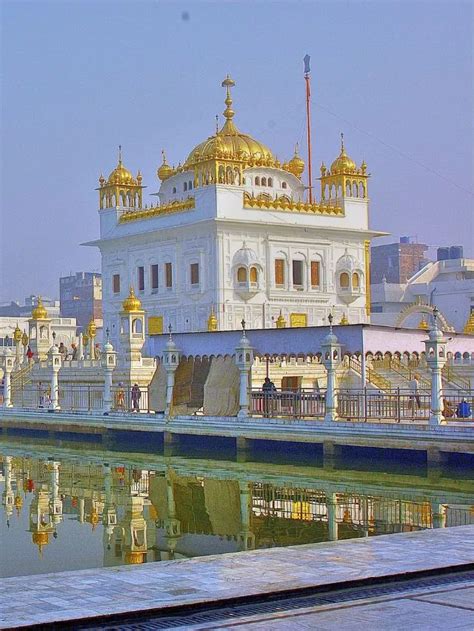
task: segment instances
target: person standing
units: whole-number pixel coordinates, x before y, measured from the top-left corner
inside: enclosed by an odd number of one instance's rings
[[[418,377],[415,373],[410,383],[410,405],[413,415],[415,415],[415,404],[418,410],[421,406],[419,391],[419,384]]]
[[[139,387],[137,383],[135,383],[132,388],[131,392],[132,404],[132,409],[135,413],[140,411],[140,406],[141,392]]]

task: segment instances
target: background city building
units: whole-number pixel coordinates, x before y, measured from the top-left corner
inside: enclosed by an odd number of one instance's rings
[[[100,327],[102,319],[102,279],[101,274],[93,272],[76,272],[76,273],[60,278],[60,308],[62,317],[75,318],[80,329],[85,329],[92,317]]]
[[[371,283],[376,284],[381,283],[385,277],[386,283],[405,283],[428,262],[425,254],[428,249],[428,245],[413,242],[410,237],[400,237],[400,242],[381,245],[376,245],[371,247]]]

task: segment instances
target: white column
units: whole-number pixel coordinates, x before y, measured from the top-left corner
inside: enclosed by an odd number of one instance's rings
[[[77,360],[83,360],[84,358],[84,353],[83,334],[81,333],[79,334],[78,347],[77,356]]]
[[[443,407],[442,396],[442,380],[441,367],[432,365],[431,370],[432,371],[431,378],[431,409],[429,421],[431,425],[437,425],[441,424],[443,420],[442,411]]]
[[[15,368],[18,370],[20,367],[22,362],[21,349],[20,351],[21,344],[21,340],[19,340],[15,342]]]
[[[367,382],[367,373],[366,362],[365,351],[363,351],[361,355],[361,387],[363,390],[366,386]]]
[[[104,346],[102,358],[102,365],[104,369],[104,379],[103,402],[103,413],[108,414],[112,408],[112,383],[113,371],[116,366],[116,353],[108,339]]]
[[[246,368],[240,368],[240,376],[239,399],[239,408],[238,417],[248,417],[249,411],[249,370]]]
[[[10,348],[7,347],[4,357],[3,367],[4,371],[4,376],[3,405],[6,409],[13,406],[11,399],[11,373],[13,369],[13,354]]]
[[[337,497],[335,493],[328,493],[327,500],[326,504],[327,508],[328,530],[329,541],[337,541],[338,539],[337,509]]]
[[[170,366],[166,366],[167,377],[166,400],[166,405],[165,416],[169,416],[171,412],[175,379],[175,375],[176,367]]]
[[[332,367],[327,367],[327,380],[326,403],[326,408],[325,421],[334,421],[336,418],[336,407],[337,409],[336,400],[336,372],[335,368],[331,366]]]

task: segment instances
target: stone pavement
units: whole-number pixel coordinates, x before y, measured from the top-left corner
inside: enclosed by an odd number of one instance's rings
[[[152,563],[141,566],[130,566],[0,579],[0,628],[12,628],[30,624],[88,619],[92,623],[94,617],[133,612],[157,612],[167,608],[199,603],[212,603],[228,601],[260,594],[272,594],[326,585],[340,585],[352,581],[465,566],[474,564],[474,526],[423,531],[336,542],[279,548],[190,559]],[[406,605],[423,618],[424,600],[409,600]],[[412,613],[408,613],[399,626],[406,626]],[[442,609],[447,604],[436,603]]]
[[[454,586],[412,590],[407,586],[405,593],[390,597],[380,597],[313,607],[271,614],[250,616],[232,621],[182,627],[192,631],[201,631],[214,629],[238,631],[289,630],[293,631],[318,629],[318,631],[354,631],[362,629],[366,631],[399,631],[403,628],[410,629],[436,631],[457,630],[470,631],[474,630],[474,583],[471,582]]]

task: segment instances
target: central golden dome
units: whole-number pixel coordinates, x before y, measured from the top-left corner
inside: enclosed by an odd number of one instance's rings
[[[230,90],[236,83],[228,75],[221,85],[226,88],[226,108],[223,114],[227,120],[221,130],[198,145],[192,150],[183,166],[188,167],[196,163],[217,158],[230,159],[253,163],[257,165],[267,165],[274,162],[275,158],[269,148],[257,140],[246,134],[240,132],[233,122],[234,112],[231,107],[232,101]]]

